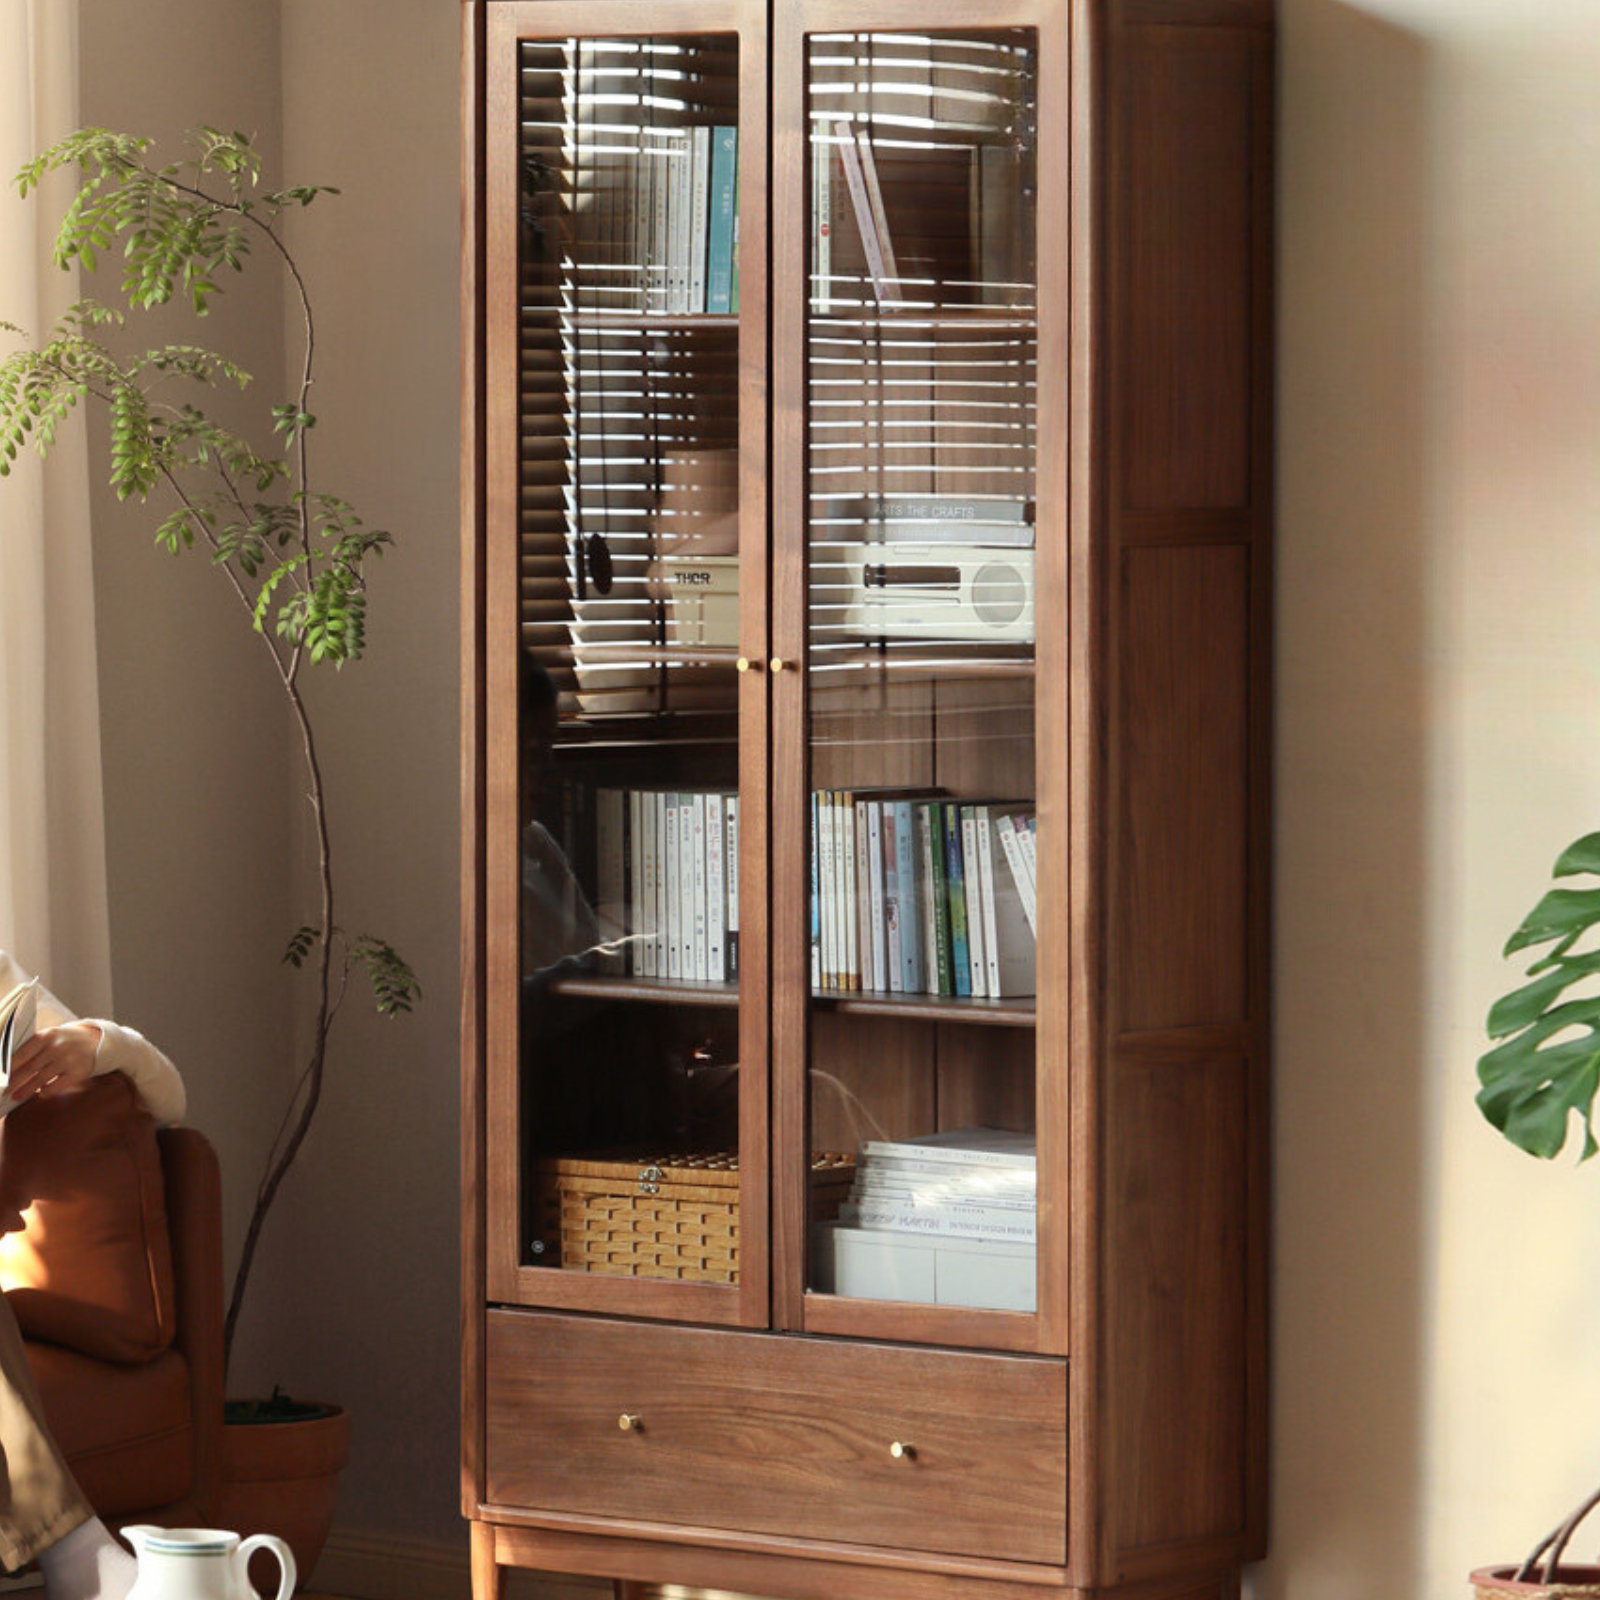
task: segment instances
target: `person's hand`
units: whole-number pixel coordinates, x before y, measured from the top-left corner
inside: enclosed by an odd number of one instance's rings
[[[9,1090],[9,1098],[16,1104],[38,1096],[52,1097],[75,1092],[83,1088],[93,1075],[102,1030],[93,1023],[75,1021],[37,1031],[14,1055]]]

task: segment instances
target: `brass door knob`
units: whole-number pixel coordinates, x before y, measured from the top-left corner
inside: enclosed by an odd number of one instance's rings
[[[618,1423],[619,1428],[625,1432],[637,1432],[642,1431],[642,1417],[637,1414],[624,1413],[619,1416]]]
[[[780,673],[786,669],[787,664],[782,658],[774,657],[769,661],[769,666],[772,673]]]
[[[752,664],[749,658],[744,656],[739,656],[736,661],[736,668],[739,673],[747,673],[751,668]]]
[[[896,1460],[911,1461],[915,1459],[915,1448],[910,1444],[897,1440],[891,1443],[889,1450],[890,1456]]]

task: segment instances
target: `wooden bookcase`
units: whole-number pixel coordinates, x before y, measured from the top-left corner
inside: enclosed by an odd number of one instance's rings
[[[467,0],[463,5],[463,1494],[480,1600],[515,1566],[815,1600],[1042,1600],[1043,1593],[1224,1600],[1266,1543],[1272,356],[1273,0]],[[981,1127],[1023,1140],[1034,1166],[958,1238],[974,1170],[941,1197],[862,1148]],[[856,1166],[864,1204],[933,1206],[933,1240],[841,1222],[817,1161]],[[690,1157],[718,1173],[672,1187]]]

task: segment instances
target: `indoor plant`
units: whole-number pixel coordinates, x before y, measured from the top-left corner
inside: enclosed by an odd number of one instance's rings
[[[63,419],[83,400],[105,404],[110,420],[109,479],[118,498],[164,501],[155,541],[172,554],[204,550],[263,645],[296,729],[319,856],[315,911],[289,941],[283,959],[311,977],[315,1006],[309,1053],[266,1159],[230,1292],[224,1347],[230,1352],[263,1225],[315,1116],[323,1085],[329,1037],[352,975],[365,973],[380,1013],[407,1011],[420,992],[411,969],[387,941],[368,934],[349,934],[335,919],[335,883],[322,769],[302,674],[314,662],[340,667],[363,654],[367,608],[364,565],[392,541],[313,478],[311,452],[315,327],[308,287],[284,236],[283,215],[334,191],[313,185],[263,191],[260,159],[247,136],[204,127],[191,131],[185,158],[159,166],[148,159],[152,141],[99,129],[81,130],[39,156],[16,179],[24,198],[53,170],[76,166],[83,176],[56,235],[55,262],[95,272],[102,254],[120,252],[120,294],[131,313],[182,300],[201,318],[226,273],[240,271],[255,246],[278,259],[298,310],[303,352],[294,392],[271,408],[271,441],[255,442],[211,417],[202,402],[213,385],[246,387],[250,376],[223,356],[193,344],[171,344],[121,353],[114,346],[127,314],[90,299],[73,306],[40,345],[15,351],[0,364],[0,476],[29,444],[45,453]],[[335,1407],[308,1428],[342,1465],[346,1423]],[[229,1428],[229,1459],[251,1454],[263,1431]]]
[[[1524,983],[1495,1003],[1488,1016],[1487,1031],[1496,1044],[1480,1058],[1477,1102],[1485,1117],[1510,1141],[1530,1154],[1549,1160],[1563,1149],[1574,1112],[1585,1127],[1581,1161],[1600,1151],[1593,1128],[1594,1102],[1600,1083],[1600,995],[1592,982],[1600,973],[1600,950],[1589,937],[1600,923],[1600,888],[1559,887],[1548,890],[1507,941],[1504,955],[1539,949]],[[1473,1575],[1480,1594],[1562,1594],[1600,1596],[1600,1568],[1561,1567],[1561,1559],[1578,1525],[1600,1502],[1599,1489],[1569,1515],[1516,1568],[1488,1569]],[[1583,836],[1560,854],[1552,870],[1556,879],[1600,876],[1600,832]]]

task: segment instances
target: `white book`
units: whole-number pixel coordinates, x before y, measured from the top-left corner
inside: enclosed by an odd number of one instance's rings
[[[917,1207],[867,1202],[846,1201],[840,1205],[838,1221],[864,1228],[914,1233],[932,1237],[960,1237],[1020,1243],[1035,1242],[1037,1237],[1036,1215],[1025,1212],[1012,1212],[997,1208],[958,1205]]]
[[[656,814],[656,797],[651,791],[638,791],[641,824],[639,858],[640,864],[640,898],[636,934],[641,975],[654,978],[659,975],[657,964],[657,941],[659,930],[657,913],[658,876]]]
[[[652,226],[650,255],[653,287],[652,310],[671,311],[671,303],[668,266],[669,244],[669,208],[670,182],[673,163],[670,145],[656,146],[657,153],[652,162]]]
[[[870,801],[866,807],[867,861],[869,865],[869,884],[868,901],[874,989],[882,993],[892,992],[891,976],[895,966],[889,954],[885,902],[883,823],[885,805],[878,801]]]
[[[906,972],[901,920],[902,908],[897,832],[900,807],[892,801],[881,806],[881,867],[883,886],[883,919],[885,938],[885,953],[888,966],[888,992],[904,993]]]
[[[599,971],[614,973],[623,971],[623,951],[619,942],[625,933],[626,913],[624,818],[626,814],[625,797],[621,790],[600,788],[596,794],[597,897],[595,906],[600,946],[596,961]]]
[[[627,895],[627,939],[625,969],[631,975],[644,976],[643,945],[643,797],[639,789],[626,790],[628,817],[626,840]]]
[[[990,1166],[1036,1170],[1036,1142],[1033,1134],[979,1127],[968,1127],[898,1141],[868,1140],[861,1145],[862,1156],[935,1160],[973,1167]]]
[[[1002,988],[996,921],[995,888],[995,866],[990,807],[981,805],[975,808],[975,831],[977,836],[981,918],[983,933],[988,996],[993,999],[1007,998]]]
[[[856,904],[857,873],[856,869],[853,795],[842,791],[837,798],[837,825],[841,848],[840,901],[843,938],[843,959],[844,987],[852,991],[860,990],[859,930],[857,925]]]
[[[706,981],[710,978],[708,848],[706,814],[706,795],[696,793],[691,799],[691,859],[693,868],[695,975],[696,981]]]
[[[739,863],[738,840],[738,794],[730,794],[725,797],[725,873],[726,895],[725,938],[726,965],[728,978],[736,981],[739,976]]]
[[[882,263],[882,281],[879,286],[881,299],[899,302],[902,298],[898,267],[870,138],[864,130],[856,133],[856,143],[878,248]]]
[[[655,956],[657,977],[665,978],[670,975],[668,895],[669,872],[668,849],[669,832],[667,811],[668,797],[665,792],[657,790],[654,794],[655,824],[654,851],[656,889]]]
[[[868,269],[878,300],[885,301],[898,298],[898,286],[892,284],[877,226],[874,218],[859,147],[847,128],[838,146],[847,189],[861,239]]]
[[[854,801],[852,810],[853,868],[855,875],[855,893],[853,899],[858,941],[859,987],[866,992],[878,989],[877,969],[874,963],[874,950],[869,843],[868,802],[858,797]]]
[[[726,905],[724,880],[726,866],[723,795],[712,792],[705,797],[704,827],[705,839],[705,888],[707,943],[707,976],[712,981],[725,981],[728,976],[725,963],[725,927]]]
[[[1018,840],[1022,847],[1022,853],[1037,913],[1037,872],[1036,817],[1031,816],[1024,818],[1018,818]]]
[[[834,911],[833,876],[834,862],[833,809],[831,792],[823,791],[817,795],[818,886],[820,926],[820,989],[837,989],[837,930]]]
[[[969,975],[972,998],[992,998],[988,983],[988,970],[984,940],[984,921],[981,910],[981,879],[979,865],[976,807],[964,805],[959,808],[962,833],[962,853],[967,916],[967,935]]]
[[[1023,858],[1022,847],[1015,822],[1011,816],[1002,814],[996,820],[996,828],[1013,883],[1019,895],[1030,930],[1036,934],[1036,911],[1033,884]]]
[[[692,130],[691,233],[689,252],[689,268],[688,311],[696,313],[705,312],[706,298],[711,136],[710,126],[697,126]]]
[[[820,892],[820,841],[819,796],[814,790],[810,796],[810,882],[811,904],[810,948],[811,960],[811,987],[814,993],[822,989],[822,922]]]
[[[691,130],[682,130],[678,137],[672,168],[673,172],[670,205],[672,282],[673,288],[672,311],[682,314],[690,311],[689,290],[689,262],[693,225],[692,200],[693,164]]]
[[[924,993],[939,995],[938,959],[939,937],[935,899],[940,879],[935,869],[931,804],[918,803],[914,808],[920,866],[919,881],[919,895],[923,937],[922,941]]]
[[[832,244],[832,163],[831,146],[823,134],[823,126],[817,124],[811,142],[812,180],[813,302],[818,312],[827,313],[831,308]]]
[[[966,1167],[942,1161],[877,1157],[862,1160],[852,1187],[852,1194],[878,1193],[950,1198],[965,1203],[1034,1207],[1037,1202],[1037,1175],[1035,1170],[998,1167]]]
[[[694,980],[701,975],[696,956],[695,862],[696,846],[694,823],[694,795],[685,793],[679,796],[678,826],[680,923],[682,940],[681,975],[686,980]]]
[[[1034,929],[1026,914],[1022,896],[1008,868],[1003,867],[994,875],[993,900],[998,988],[998,998],[1026,997],[1036,994],[1036,939]]]
[[[666,797],[665,823],[666,843],[664,872],[668,963],[667,976],[676,981],[684,976],[680,885],[680,830],[679,826],[680,796],[669,793]]]

